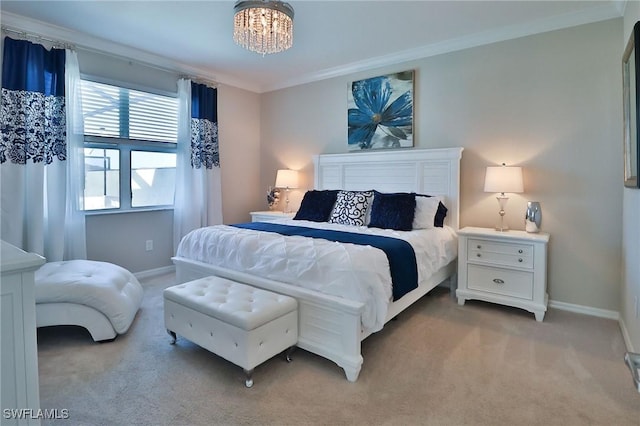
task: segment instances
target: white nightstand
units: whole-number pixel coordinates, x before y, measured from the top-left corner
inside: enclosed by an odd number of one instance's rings
[[[293,218],[295,215],[295,213],[286,213],[286,214],[281,211],[256,211],[254,212],[250,212],[252,222],[266,222],[273,221],[278,219],[287,218]]]
[[[459,305],[463,305],[467,299],[476,299],[521,308],[534,313],[537,321],[542,321],[547,310],[548,296],[546,290],[546,282],[547,244],[550,236],[545,233],[527,233],[523,231],[511,231],[502,232],[486,228],[466,227],[458,231],[459,238],[458,251],[458,288],[456,292]]]

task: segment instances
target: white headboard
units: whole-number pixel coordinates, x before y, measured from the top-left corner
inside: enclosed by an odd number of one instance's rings
[[[444,203],[448,210],[445,223],[457,230],[459,226],[460,172],[460,162],[464,147],[429,149],[381,150],[338,154],[323,154],[314,156],[314,185],[316,189],[368,190],[373,189],[383,192],[413,192],[430,195],[440,195],[444,197]]]

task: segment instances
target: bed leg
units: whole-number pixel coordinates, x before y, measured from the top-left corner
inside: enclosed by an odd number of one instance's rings
[[[450,276],[449,280],[450,294],[451,299],[454,300],[456,299],[456,291],[458,286],[457,279],[458,279],[457,272],[455,272]]]
[[[254,369],[248,370],[245,369],[244,371],[246,375],[245,385],[247,388],[251,388],[253,385],[253,381],[252,376]]]
[[[172,331],[167,329],[167,333],[172,337],[172,340],[170,342],[171,345],[175,345],[177,340],[177,336],[175,332]]]

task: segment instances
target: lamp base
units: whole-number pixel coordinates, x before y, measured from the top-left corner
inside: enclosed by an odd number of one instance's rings
[[[508,199],[509,198],[503,195],[505,194],[501,194],[501,196],[496,197],[498,201],[500,207],[499,216],[500,214],[500,219],[499,224],[495,226],[496,231],[505,232],[509,230],[509,228],[508,224],[504,221],[506,202],[507,204]]]
[[[286,188],[285,192],[286,196],[285,201],[285,206],[283,210],[283,214],[287,214],[290,213],[289,206],[289,188]]]

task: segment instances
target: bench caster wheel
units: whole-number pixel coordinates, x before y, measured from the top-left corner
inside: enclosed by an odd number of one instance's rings
[[[244,370],[246,375],[245,385],[247,388],[251,388],[252,387],[254,383],[252,378],[253,370]]]

